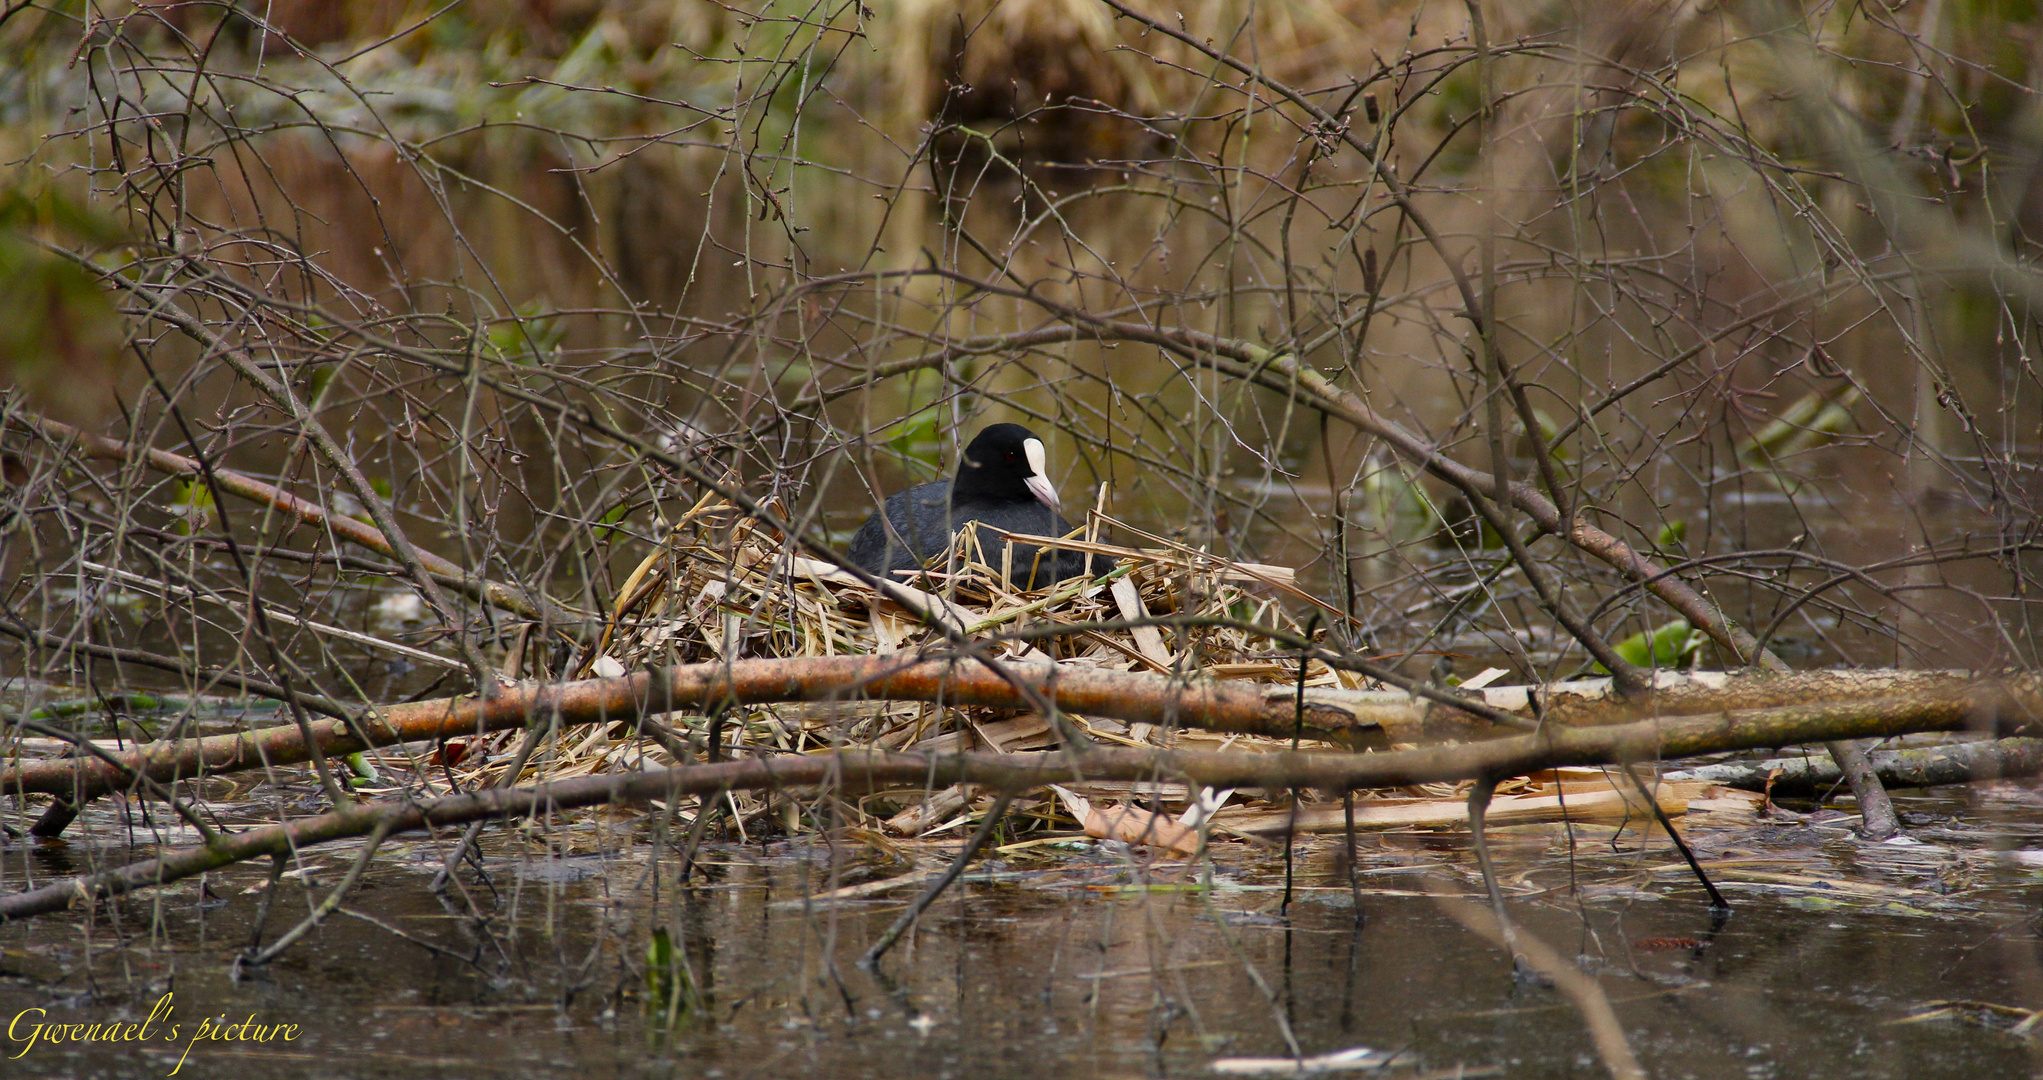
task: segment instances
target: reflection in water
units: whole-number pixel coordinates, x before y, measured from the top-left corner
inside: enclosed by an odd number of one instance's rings
[[[1364,839],[1356,866],[1369,919],[1358,927],[1340,841],[1301,843],[1297,892],[1283,915],[1281,857],[1221,843],[1209,877],[1169,865],[1145,867],[1082,843],[983,861],[873,973],[854,962],[915,892],[827,905],[803,900],[832,886],[826,848],[711,846],[682,886],[672,850],[613,837],[564,858],[490,842],[483,876],[462,875],[462,889],[487,917],[435,901],[423,886],[445,856],[426,840],[390,845],[344,910],[272,965],[230,981],[229,959],[248,939],[264,869],[243,866],[121,905],[121,914],[0,928],[9,979],[0,985],[3,1015],[41,1007],[55,1023],[137,1018],[167,989],[188,1010],[302,1025],[291,1046],[199,1046],[200,1076],[238,1070],[293,1076],[1120,1076],[1201,1074],[1214,1057],[1316,1055],[1362,1046],[1398,1054],[1390,1076],[1493,1067],[1514,1078],[1603,1075],[1577,1012],[1558,992],[1511,976],[1509,960],[1446,914],[1427,893],[1479,894],[1462,842],[1391,835]],[[1954,1016],[1899,1024],[1930,1001],[1957,999],[2026,1006],[2042,1000],[2032,899],[2019,876],[1979,846],[1984,832],[2034,845],[2043,816],[2021,799],[1991,805],[1994,830],[1954,821],[1916,830],[1927,844],[1887,851],[1808,824],[1695,836],[1738,910],[1719,924],[1664,844],[1640,853],[1636,835],[1581,829],[1571,864],[1558,829],[1500,829],[1494,846],[1515,919],[1598,977],[1650,1075],[1710,1077],[1976,1077],[2026,1074],[2038,1064],[2029,1041]],[[93,1043],[34,1046],[34,1067],[43,1075],[162,1076],[175,1061],[167,1049]],[[347,870],[347,852],[308,851],[285,879],[264,940],[299,918]],[[95,851],[81,839],[74,847],[9,850],[10,875],[55,876]],[[664,997],[647,972],[656,930],[665,931],[677,994]],[[1909,809],[1965,813],[1964,795],[1909,796]]]

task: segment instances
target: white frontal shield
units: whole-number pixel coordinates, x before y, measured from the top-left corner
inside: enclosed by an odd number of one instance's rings
[[[1047,459],[1043,443],[1037,439],[1031,438],[1024,441],[1024,451],[1032,474],[1024,480],[1027,487],[1037,500],[1054,512],[1061,509],[1058,496],[1047,476]]]

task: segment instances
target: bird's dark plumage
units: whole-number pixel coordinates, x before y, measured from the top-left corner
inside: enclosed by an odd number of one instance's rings
[[[1043,445],[1029,429],[1015,424],[995,424],[981,431],[967,447],[955,479],[922,484],[887,497],[883,512],[869,517],[853,538],[847,551],[853,562],[870,572],[900,580],[893,572],[917,569],[947,551],[956,533],[967,527],[980,528],[979,542],[988,563],[998,569],[1004,543],[988,526],[1013,533],[1053,536],[1067,535],[1073,528],[1057,511],[1057,496],[1047,476]],[[1111,559],[1070,551],[1057,551],[1016,543],[1012,555],[1012,582],[1032,589],[1087,572],[1102,573],[1111,568]]]

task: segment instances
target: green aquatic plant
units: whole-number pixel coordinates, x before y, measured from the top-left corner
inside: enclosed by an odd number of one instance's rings
[[[668,929],[663,926],[654,929],[645,953],[646,968],[644,976],[644,1011],[650,1017],[661,1019],[669,1029],[681,1019],[694,1013],[701,1005],[693,976],[683,953],[677,948]]]
[[[1786,462],[1792,457],[1834,442],[1853,426],[1852,409],[1862,398],[1862,392],[1855,383],[1843,383],[1815,389],[1799,398],[1784,411],[1735,444],[1735,453],[1741,464],[1762,474],[1792,495],[1805,482],[1786,471]]]
[[[1397,548],[1423,541],[1437,533],[1446,523],[1439,509],[1424,488],[1395,466],[1387,465],[1370,470],[1363,478],[1358,497],[1351,504],[1359,524],[1380,536],[1386,547]]]
[[[1693,628],[1687,619],[1675,619],[1651,630],[1637,633],[1614,644],[1613,648],[1625,661],[1641,668],[1677,668],[1687,664],[1698,656],[1708,636]],[[1592,667],[1598,673],[1609,674],[1600,663]]]
[[[178,518],[178,530],[188,535],[204,531],[211,527],[216,506],[215,498],[210,487],[202,481],[179,480],[174,484],[172,504],[168,511]]]

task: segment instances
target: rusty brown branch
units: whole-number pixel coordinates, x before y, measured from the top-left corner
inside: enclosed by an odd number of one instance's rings
[[[1293,695],[1237,682],[1188,683],[1159,676],[1023,662],[1003,664],[1004,674],[964,660],[928,660],[896,655],[749,660],[654,669],[615,678],[508,689],[495,701],[459,697],[396,705],[368,713],[359,723],[374,742],[365,742],[338,719],[311,724],[321,753],[339,754],[403,742],[443,739],[523,727],[534,717],[557,711],[562,724],[605,722],[718,705],[869,699],[929,701],[965,706],[1028,708],[1035,693],[1067,712],[1141,722],[1289,738],[1297,724]],[[2027,723],[2029,703],[2043,701],[2043,690],[2033,678],[2006,681],[1939,682],[1925,689],[1641,721],[1579,729],[1585,746],[1622,747],[1623,753],[1594,760],[1647,760],[1746,747],[1991,726],[1995,716]],[[310,751],[294,725],[139,747],[107,761],[65,759],[16,763],[0,773],[0,791],[98,794],[124,786],[130,770],[160,781],[308,760]],[[1305,736],[1367,747],[1413,735],[1416,728],[1361,699],[1351,703],[1336,695],[1307,696]],[[1725,718],[1739,718],[1728,730],[1760,732],[1649,746],[1628,741],[1640,731],[1710,731]],[[1518,746],[1518,739],[1500,739],[1485,746]]]
[[[1024,663],[1002,664],[1006,677],[974,662],[892,656],[854,656],[705,663],[565,684],[509,688],[489,703],[468,696],[397,705],[369,712],[359,723],[375,742],[367,744],[339,719],[311,724],[318,750],[328,756],[409,741],[442,739],[524,727],[531,718],[557,712],[563,724],[593,723],[717,705],[869,698],[929,701],[971,706],[1030,708],[1032,691],[1068,712],[1150,723],[1289,737],[1297,724],[1293,695],[1239,682],[1186,683],[1158,676]],[[0,773],[0,791],[98,794],[125,786],[128,769],[160,781],[309,760],[312,752],[294,724],[248,732],[139,747],[108,761],[67,759],[17,763]],[[1305,736],[1379,747],[1386,742],[1383,730],[1362,710],[1308,698]]]
[[[901,785],[975,784],[1000,792],[1016,792],[1074,779],[1139,780],[1167,776],[1205,787],[1317,788],[1326,791],[1517,775],[1544,768],[1669,758],[1838,738],[1872,738],[1935,730],[1996,730],[2012,733],[2043,726],[2043,687],[2029,679],[1979,683],[1958,694],[1909,694],[1841,704],[1803,705],[1581,729],[1551,725],[1540,732],[1478,744],[1365,754],[1179,752],[1097,748],[1088,752],[923,754],[854,750],[758,758],[637,773],[595,776],[530,787],[489,789],[432,800],[369,804],[230,836],[109,871],[84,875],[0,899],[0,919],[33,916],[191,876],[225,865],[380,830],[389,833],[590,806],[740,790],[826,787],[849,795]],[[712,665],[668,671],[676,703],[687,693],[724,696],[740,690],[796,695],[817,690],[792,662],[758,661],[753,680],[720,679]],[[546,704],[607,702],[623,709],[644,707],[649,686],[645,674],[549,690]],[[437,725],[448,733],[508,707],[502,700],[429,703],[444,710]],[[969,665],[960,665],[953,701],[1013,688]],[[874,678],[867,688],[906,689],[894,681],[938,675],[923,669],[951,666],[926,662]],[[528,693],[526,708],[540,704]]]

